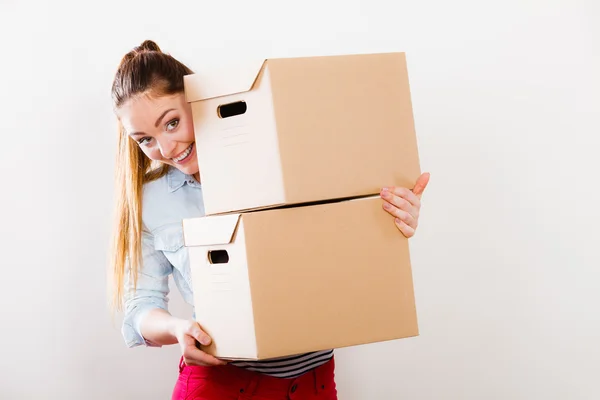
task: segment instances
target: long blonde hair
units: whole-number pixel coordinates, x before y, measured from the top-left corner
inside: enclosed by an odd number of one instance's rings
[[[142,260],[142,204],[143,184],[164,176],[168,170],[168,166],[164,164],[155,164],[145,155],[135,141],[129,137],[119,122],[118,127],[118,140],[115,171],[115,218],[112,236],[109,270],[109,292],[110,304],[113,311],[122,310],[126,280],[131,278],[135,289]],[[150,93],[154,95],[170,95],[183,92],[183,77],[193,72],[183,64],[161,50],[153,41],[146,40],[123,57],[114,78],[112,89],[112,95],[115,111],[133,97]]]

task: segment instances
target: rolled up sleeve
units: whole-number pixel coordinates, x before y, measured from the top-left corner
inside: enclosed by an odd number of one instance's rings
[[[124,305],[125,309],[122,327],[122,334],[128,348],[143,345],[154,347],[161,347],[145,339],[141,332],[141,321],[150,310],[159,308],[168,311],[169,276],[173,271],[173,267],[161,251],[155,250],[154,239],[150,233],[144,231],[142,235],[142,263],[138,274],[137,285],[135,289],[130,273],[126,273]]]

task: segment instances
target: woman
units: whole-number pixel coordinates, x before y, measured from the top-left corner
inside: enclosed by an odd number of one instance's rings
[[[171,274],[185,301],[193,304],[188,254],[183,244],[181,219],[204,216],[191,110],[183,91],[183,76],[193,72],[171,56],[161,52],[154,42],[146,41],[123,57],[115,76],[112,89],[115,111],[120,124],[116,171],[117,185],[116,221],[112,259],[114,282],[113,304],[118,311],[125,305],[123,332],[127,347],[179,344],[182,354],[179,368],[180,374],[173,393],[173,399],[285,399],[336,399],[333,352],[329,350],[258,362],[225,362],[203,352],[200,345],[208,345],[211,339],[195,321],[179,319],[170,315],[167,308],[168,296],[168,279]],[[407,238],[413,236],[418,222],[421,195],[429,179],[429,174],[422,174],[412,191],[405,188],[389,188],[381,191],[382,206],[394,218],[390,219]]]

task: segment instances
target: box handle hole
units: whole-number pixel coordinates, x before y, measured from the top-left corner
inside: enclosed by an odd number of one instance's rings
[[[228,254],[226,250],[216,250],[212,251],[208,251],[208,258],[210,263],[213,264],[224,264],[228,263],[229,259],[229,258]]]
[[[219,106],[217,110],[220,118],[228,118],[233,116],[245,114],[247,110],[247,106],[245,101],[239,101],[237,102],[221,105]]]

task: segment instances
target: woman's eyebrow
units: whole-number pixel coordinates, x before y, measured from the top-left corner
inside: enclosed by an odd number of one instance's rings
[[[165,116],[168,112],[176,110],[177,109],[172,108],[165,110],[159,117],[155,123],[155,127],[158,127],[161,121]],[[145,135],[145,133],[143,132],[132,132],[134,133],[130,133],[129,136],[136,136]]]
[[[166,110],[165,110],[156,121],[155,123],[155,127],[158,127],[161,121],[168,112],[175,110],[176,109],[171,108]]]

